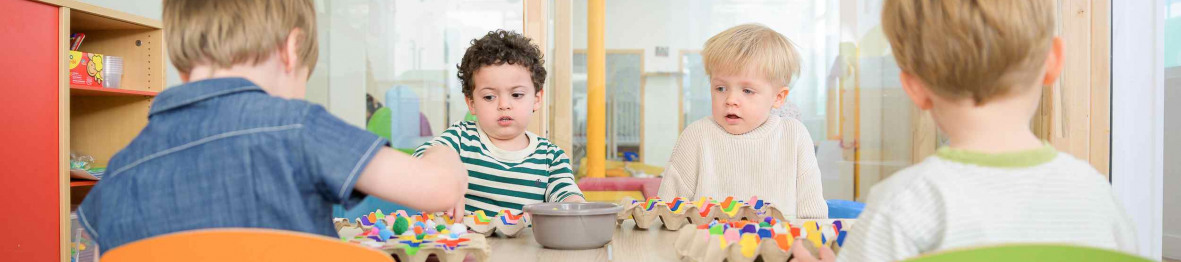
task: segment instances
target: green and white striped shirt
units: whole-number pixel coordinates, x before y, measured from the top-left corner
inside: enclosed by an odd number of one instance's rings
[[[518,151],[508,151],[497,148],[479,128],[476,123],[471,121],[461,121],[455,123],[441,134],[415,150],[414,156],[419,157],[430,147],[438,145],[449,146],[458,153],[468,172],[468,189],[465,195],[466,210],[470,212],[482,210],[489,215],[507,209],[519,215],[524,205],[545,202],[559,202],[571,196],[583,196],[574,179],[569,159],[563,150],[548,141],[530,132],[525,132],[530,144],[526,148]]]

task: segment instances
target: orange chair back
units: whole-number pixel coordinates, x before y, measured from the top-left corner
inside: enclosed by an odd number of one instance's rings
[[[265,229],[243,228],[226,228],[224,229],[209,229],[180,232],[144,239],[115,248],[101,257],[103,262],[173,261],[178,262],[201,261],[339,261],[360,262],[393,262],[392,256],[380,251],[322,236],[299,232]]]

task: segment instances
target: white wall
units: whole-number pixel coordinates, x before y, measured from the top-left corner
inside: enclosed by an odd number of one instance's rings
[[[1112,1],[1112,146],[1111,173],[1113,190],[1133,221],[1140,250],[1139,254],[1154,259],[1160,259],[1162,255],[1162,237],[1164,142],[1164,73],[1163,52],[1164,2],[1160,0],[1146,1]]]
[[[645,156],[643,160],[645,164],[663,166],[667,164],[679,133],[679,128],[669,128],[678,126],[678,113],[675,109],[678,105],[676,99],[668,99],[678,97],[677,82],[678,75],[662,74],[646,77],[645,84],[644,103],[645,107],[643,120],[645,128],[643,129],[644,149]]]
[[[1181,67],[1166,68],[1165,92],[1164,149],[1164,159],[1175,160],[1181,159]],[[1181,188],[1181,161],[1165,161],[1164,168],[1164,188],[1173,190],[1164,190],[1164,221],[1181,221],[1181,191],[1175,190]],[[1164,223],[1163,252],[1164,257],[1176,259],[1181,259],[1181,222]]]
[[[327,68],[321,68],[328,73],[328,101],[327,106],[329,111],[349,124],[364,128],[366,123],[366,111],[365,94],[366,90],[365,65],[367,51],[364,39],[369,32],[369,24],[367,20],[369,12],[369,8],[347,8],[368,5],[368,0],[340,0],[331,2],[326,17],[320,18],[329,21],[328,27],[323,29],[329,32],[330,37],[327,41],[328,47],[321,47],[322,54],[327,54]]]
[[[386,91],[395,86],[405,86],[418,95],[421,113],[426,116],[435,135],[443,131],[451,122],[461,119],[467,111],[455,72],[456,68],[471,40],[483,36],[490,30],[501,29],[520,32],[522,28],[521,14],[523,10],[521,1],[476,2],[452,0],[440,1],[388,0],[317,0],[321,43],[320,62],[309,81],[308,100],[325,104],[332,113],[352,124],[363,127],[366,123],[366,94],[371,94],[377,102],[384,102]],[[410,114],[415,112],[394,112]]]

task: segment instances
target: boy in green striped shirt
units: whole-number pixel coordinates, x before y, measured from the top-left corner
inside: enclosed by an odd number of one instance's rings
[[[468,171],[468,188],[464,199],[449,214],[460,214],[481,210],[490,215],[505,209],[519,215],[524,205],[545,202],[581,202],[585,200],[575,181],[568,157],[562,149],[526,129],[535,111],[540,108],[544,92],[542,88],[546,74],[540,50],[525,37],[517,33],[497,30],[473,41],[461,61],[458,75],[469,111],[477,117],[476,121],[459,121],[414,152],[415,156],[444,154],[457,156]]]

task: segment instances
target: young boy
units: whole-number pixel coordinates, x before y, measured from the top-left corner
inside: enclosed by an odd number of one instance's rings
[[[930,110],[937,124],[950,138],[950,144],[922,162],[899,172],[878,184],[870,192],[866,208],[857,221],[837,261],[897,261],[933,251],[1010,243],[1061,243],[1135,252],[1134,231],[1123,209],[1114,197],[1109,185],[1100,174],[1087,163],[1060,152],[1036,137],[1030,130],[1030,121],[1039,105],[1042,87],[1054,83],[1063,67],[1062,40],[1054,36],[1056,0],[995,1],[886,0],[881,22],[900,69],[903,88],[920,109]],[[797,247],[794,254],[806,260],[811,257]],[[831,250],[822,249],[821,259],[831,260]]]
[[[134,140],[110,160],[106,177],[92,190],[77,211],[80,222],[105,252],[139,239],[186,230],[226,227],[272,228],[319,234],[336,238],[331,218],[332,204],[353,205],[367,193],[420,210],[443,211],[460,201],[467,180],[460,167],[447,165],[446,155],[417,159],[383,146],[387,141],[341,121],[317,105],[303,101],[307,79],[317,58],[315,11],[311,0],[241,0],[237,1],[165,0],[163,18],[167,51],[185,83],[168,89],[158,95],[150,108],[148,124]],[[433,178],[421,179],[424,174]]]
[[[761,25],[747,24],[730,28],[709,39],[702,53],[706,72],[711,79],[712,118],[695,121],[681,133],[661,183],[658,195],[665,200],[677,197],[695,199],[702,197],[749,199],[754,195],[777,205],[785,216],[804,218],[827,218],[827,206],[823,198],[820,174],[814,153],[814,145],[804,125],[796,119],[771,116],[771,110],[784,104],[792,78],[798,73],[798,55],[790,41],[779,33]]]
[[[414,156],[454,159],[453,165],[466,167],[469,181],[465,200],[455,206],[449,213],[460,214],[481,210],[490,215],[507,209],[519,215],[524,205],[543,202],[585,201],[575,182],[569,159],[563,150],[541,137],[526,130],[534,112],[540,108],[544,93],[543,86],[546,73],[540,50],[525,37],[516,33],[497,30],[471,42],[472,46],[467,49],[459,67],[458,77],[470,112],[476,116],[476,121],[458,121],[438,136],[417,149]]]

